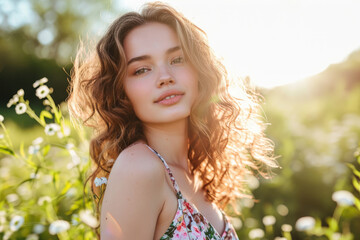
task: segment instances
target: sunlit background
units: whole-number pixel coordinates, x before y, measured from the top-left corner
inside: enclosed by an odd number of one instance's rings
[[[275,154],[282,168],[274,170],[274,176],[270,181],[257,176],[248,178],[249,186],[256,201],[243,199],[239,202],[241,215],[232,214],[239,239],[275,239],[279,237],[296,240],[313,239],[360,240],[360,172],[352,171],[350,164],[360,170],[360,1],[356,0],[185,0],[168,0],[169,3],[205,31],[216,54],[223,59],[231,74],[252,82],[263,97],[260,101],[262,109],[260,113],[268,126],[266,133],[275,144]],[[88,168],[88,138],[80,136],[84,132],[71,127],[65,102],[69,77],[77,47],[81,38],[85,42],[96,42],[113,20],[129,10],[139,10],[145,0],[79,0],[75,1],[55,0],[0,0],[0,126],[6,126],[13,144],[8,144],[7,132],[0,128],[0,237],[11,236],[15,239],[84,239],[95,237],[92,228],[97,223],[91,215],[93,212],[90,195],[84,203],[82,181]],[[55,104],[51,106],[36,96],[33,82],[44,77],[49,79],[47,85],[53,89],[52,97],[57,104],[61,104],[64,118],[56,118],[54,112]],[[67,221],[69,229],[61,234],[53,235],[49,229],[55,218]],[[20,88],[24,89],[26,101],[20,109],[18,103],[8,107],[9,100]],[[31,118],[21,111],[31,107],[38,116],[42,111],[43,126],[38,125],[35,118]],[[56,134],[56,126],[50,132],[48,124],[61,121],[68,124],[66,130]],[[304,215],[316,220],[316,227],[306,233],[301,227],[301,218],[306,226],[310,226]],[[7,231],[15,214],[19,220],[23,215],[24,225],[17,223],[16,231]],[[36,170],[23,163],[25,158],[29,162],[39,160],[45,167],[36,164]],[[40,233],[34,228],[40,224],[44,227]],[[39,205],[44,201],[50,201],[52,205]],[[55,208],[49,212],[49,206]]]

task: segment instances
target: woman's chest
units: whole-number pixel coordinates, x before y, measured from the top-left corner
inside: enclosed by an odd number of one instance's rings
[[[218,233],[222,233],[225,227],[224,220],[222,214],[216,206],[207,200],[203,190],[201,189],[201,185],[197,183],[194,179],[181,172],[176,170],[177,169],[172,168],[173,174],[181,192],[182,196],[191,207],[195,209],[195,211],[200,213],[216,230]],[[178,200],[170,178],[168,178],[164,194],[165,198],[165,202],[162,210],[159,216],[155,233],[155,239],[159,239],[166,231],[170,225],[173,221],[176,214],[179,209]]]

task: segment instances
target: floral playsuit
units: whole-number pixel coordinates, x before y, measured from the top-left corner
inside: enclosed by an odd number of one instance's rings
[[[226,226],[224,232],[220,235],[216,230],[201,213],[184,198],[181,193],[173,175],[171,171],[163,157],[153,149],[148,146],[148,148],[158,156],[164,164],[167,171],[169,175],[176,193],[178,201],[178,208],[175,216],[171,224],[165,233],[160,240],[180,239],[187,240],[238,240],[236,233],[233,228],[223,211],[221,211],[224,217]]]

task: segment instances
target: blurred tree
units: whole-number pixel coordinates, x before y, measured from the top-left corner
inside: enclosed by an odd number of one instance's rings
[[[67,85],[66,74],[62,69],[63,67],[68,73],[71,68],[71,62],[76,52],[80,37],[87,38],[96,39],[106,27],[106,25],[122,12],[119,1],[105,0],[107,1],[85,0],[72,1],[68,0],[61,1],[53,0],[2,0],[0,3],[0,56],[0,78],[2,87],[0,89],[0,102],[3,107],[11,97],[20,88],[24,88],[26,92],[30,91],[29,96],[33,96],[31,84],[36,80],[45,76],[49,78],[49,85],[55,88],[54,97],[57,102],[63,101],[67,95],[65,90]]]

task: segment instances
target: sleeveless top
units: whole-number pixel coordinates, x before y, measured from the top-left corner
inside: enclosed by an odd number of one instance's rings
[[[181,192],[169,167],[163,157],[148,145],[146,146],[159,157],[163,163],[168,173],[174,188],[176,192],[176,196],[178,201],[178,206],[177,211],[174,218],[172,222],[165,233],[159,240],[169,240],[173,239],[192,240],[239,240],[234,229],[225,214],[222,210],[220,210],[222,214],[225,221],[225,229],[223,233],[219,234],[216,230],[204,216],[190,203],[182,196]]]

